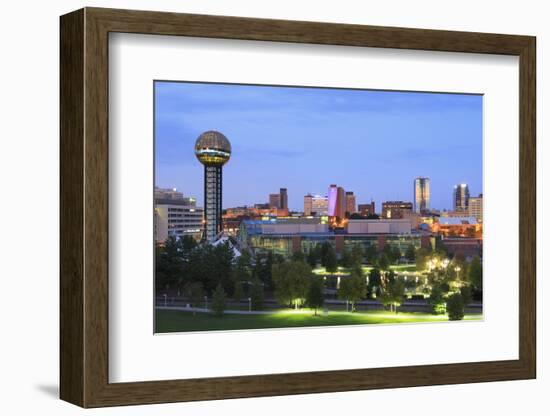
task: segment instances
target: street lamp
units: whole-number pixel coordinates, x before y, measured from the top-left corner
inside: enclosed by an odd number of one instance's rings
[[[456,279],[458,283],[459,280],[459,273],[461,270],[462,269],[458,266],[457,265],[454,269],[456,273]]]

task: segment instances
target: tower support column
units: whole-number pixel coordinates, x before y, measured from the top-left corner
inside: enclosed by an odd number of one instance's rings
[[[204,184],[205,229],[204,239],[209,242],[214,241],[216,237],[222,230],[222,167],[205,165]]]

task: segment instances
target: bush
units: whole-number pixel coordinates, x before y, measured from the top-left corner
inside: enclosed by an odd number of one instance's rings
[[[462,294],[458,293],[454,293],[448,298],[447,303],[447,313],[450,321],[462,320],[464,316],[464,302]]]
[[[252,310],[262,310],[264,301],[264,289],[262,284],[259,279],[254,279],[250,288],[250,298],[251,306]]]
[[[223,316],[224,311],[226,307],[226,294],[220,283],[216,288],[213,294],[212,301],[212,311],[214,315],[219,317]]]

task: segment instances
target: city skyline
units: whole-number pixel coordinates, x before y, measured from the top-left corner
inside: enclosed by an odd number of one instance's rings
[[[482,193],[482,155],[482,96],[470,95],[305,88],[251,86],[218,84],[155,82],[156,186],[174,187],[187,196],[203,200],[202,170],[193,153],[193,143],[202,132],[213,129],[223,132],[231,142],[234,150],[230,161],[225,168],[223,208],[268,202],[269,195],[281,188],[288,188],[288,208],[295,211],[303,211],[303,197],[309,193],[327,196],[330,183],[338,183],[347,191],[353,191],[357,204],[395,200],[414,201],[412,180],[419,176],[430,177],[430,204],[432,209],[452,209],[452,191],[455,184],[466,182],[474,194]],[[242,186],[245,178],[248,186]]]

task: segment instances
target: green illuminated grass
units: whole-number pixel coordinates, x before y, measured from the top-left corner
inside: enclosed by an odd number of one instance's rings
[[[338,271],[333,273],[331,272],[327,272],[324,267],[318,267],[313,270],[313,272],[318,275],[333,275],[337,274],[346,275],[350,273],[350,268],[338,267]],[[403,264],[401,265],[391,265],[389,269],[399,272],[419,272],[415,264]],[[363,266],[364,273],[369,273],[373,267],[369,266]]]
[[[263,315],[235,315],[227,314],[222,317],[215,317],[209,314],[203,313],[192,314],[192,312],[172,310],[155,310],[156,333],[172,332],[253,329],[280,328],[371,324],[407,323],[430,322],[444,322],[448,321],[447,315],[434,315],[430,314],[401,312],[397,314],[385,311],[375,311],[351,313],[330,311],[327,316],[322,316],[321,312],[315,317],[312,310],[303,309],[298,311],[290,310],[285,310]],[[464,320],[482,320],[482,315],[466,315]]]

